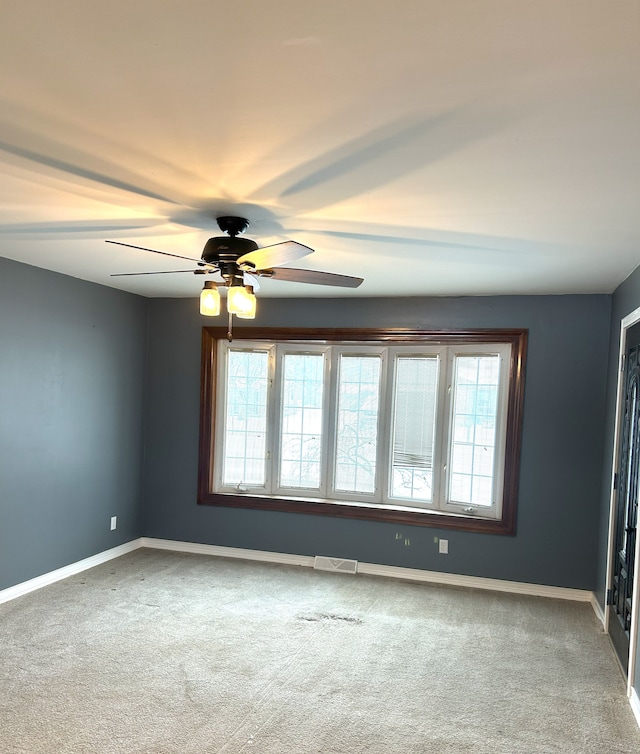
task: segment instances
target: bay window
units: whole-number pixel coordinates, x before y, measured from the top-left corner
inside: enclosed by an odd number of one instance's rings
[[[204,328],[199,503],[295,511],[513,534],[515,523],[526,331],[517,330],[452,332],[276,330],[252,327],[240,329],[231,344],[217,328]]]

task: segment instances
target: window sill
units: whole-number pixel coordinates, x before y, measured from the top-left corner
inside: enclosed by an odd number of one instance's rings
[[[318,515],[429,527],[440,529],[449,529],[480,533],[511,535],[515,534],[515,521],[482,518],[397,506],[374,505],[369,503],[334,500],[318,500],[307,498],[276,498],[247,494],[200,492],[198,496],[198,504],[224,507],[243,508]]]

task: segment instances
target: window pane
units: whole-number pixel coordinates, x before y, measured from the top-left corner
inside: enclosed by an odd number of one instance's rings
[[[393,441],[391,465],[391,496],[431,502],[432,496],[434,439],[438,373],[438,357],[397,357],[394,390],[394,412],[392,422]]]
[[[471,503],[471,476],[462,474],[453,473],[451,476],[451,481],[450,498],[458,502],[465,503]]]
[[[335,484],[335,489],[342,492],[373,493],[375,489],[377,438],[380,384],[381,360],[379,356],[341,356],[339,365]]]
[[[282,428],[280,454],[280,486],[313,489],[319,489],[321,479],[322,425],[324,378],[324,358],[322,354],[285,354],[283,361],[283,371]]]
[[[228,350],[227,388],[225,412],[225,428],[223,474],[223,485],[249,484],[263,486],[265,481],[267,403],[268,377],[268,352],[252,352]]]
[[[481,506],[490,506],[493,502],[493,474],[495,457],[496,423],[500,357],[496,355],[481,356],[456,356],[455,361],[453,396],[452,441],[450,458],[451,474],[449,489],[449,501]]]

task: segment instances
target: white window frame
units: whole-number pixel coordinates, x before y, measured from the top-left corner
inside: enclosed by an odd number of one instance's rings
[[[218,377],[218,384],[216,414],[220,419],[215,425],[216,445],[221,450],[224,446],[224,438],[226,427],[226,414],[225,409],[227,401],[228,386],[225,377],[227,371],[228,355],[228,350],[221,350]],[[215,490],[226,493],[251,491],[257,494],[267,495],[270,490],[271,486],[271,464],[265,463],[265,485],[246,485],[241,481],[235,485],[223,485],[224,452],[215,453],[214,468]],[[233,350],[248,352],[267,352],[269,374],[272,375],[276,348],[275,344],[255,343],[244,343]],[[266,439],[266,447],[268,451],[271,447],[273,442],[273,410],[272,401],[268,399],[267,406]],[[273,393],[273,386],[270,385],[269,393]]]
[[[321,354],[324,360],[323,369],[325,388],[323,392],[323,409],[322,432],[323,438],[321,446],[321,466],[320,483],[316,497],[323,498],[327,497],[327,479],[325,471],[329,449],[329,416],[326,408],[328,400],[326,389],[329,379],[329,361],[328,357],[329,347],[325,345],[283,343],[276,346],[276,364],[273,401],[274,411],[272,426],[277,427],[278,440],[282,433],[283,416],[281,408],[282,398],[282,385],[284,378],[284,356],[291,354]],[[274,482],[273,495],[284,497],[304,497],[309,495],[310,490],[306,488],[299,488],[282,485],[280,480],[281,466],[280,452],[282,444],[274,441],[271,447],[273,456]]]
[[[344,501],[389,507],[409,508],[417,511],[447,513],[474,518],[496,519],[501,516],[508,398],[508,366],[511,355],[511,344],[500,343],[393,346],[377,343],[364,345],[338,344],[239,342],[231,343],[220,339],[218,344],[217,407],[216,446],[219,450],[214,459],[214,492],[223,494],[242,493],[285,498]],[[500,358],[499,378],[500,382],[496,419],[495,461],[493,479],[493,503],[489,506],[479,506],[449,500],[452,435],[454,361],[457,356],[481,356],[495,355]],[[394,410],[395,382],[398,357],[435,357],[439,363],[433,462],[433,492],[431,502],[391,496],[392,433],[391,427]],[[377,419],[376,484],[373,493],[344,492],[336,488],[335,475],[336,466],[339,365],[342,356],[364,356],[380,358],[379,406]],[[222,484],[225,430],[226,426],[227,373],[228,355],[232,351],[267,353],[269,390],[267,408],[265,481],[263,485],[249,484],[241,480],[235,485]],[[316,354],[323,357],[324,388],[323,393],[323,437],[321,445],[321,470],[319,487],[315,489],[281,485],[280,479],[281,460],[280,456],[283,421],[282,400],[285,356],[291,354]]]
[[[388,502],[393,505],[414,508],[418,510],[431,511],[438,510],[439,491],[441,484],[441,476],[437,473],[437,469],[441,468],[442,449],[438,430],[444,420],[445,412],[445,401],[446,381],[442,378],[442,361],[447,349],[441,345],[426,345],[396,346],[389,349],[391,362],[389,372],[391,376],[388,392],[390,407],[388,414],[388,425],[385,437],[388,444],[385,461],[385,469],[386,473],[385,488],[388,492]],[[439,363],[435,421],[434,454],[432,462],[433,476],[433,485],[432,498],[431,502],[391,496],[391,484],[393,456],[391,452],[391,446],[393,442],[391,423],[392,418],[395,414],[395,388],[397,368],[397,357],[436,357]]]
[[[447,355],[448,361],[446,375],[446,403],[444,408],[448,415],[448,419],[445,423],[446,438],[441,446],[446,449],[446,458],[442,462],[448,470],[451,466],[451,457],[453,445],[453,383],[454,363],[456,356],[481,356],[494,355],[500,358],[499,371],[500,387],[497,400],[496,423],[495,459],[493,475],[493,500],[491,506],[479,506],[468,503],[461,503],[450,499],[449,489],[451,481],[450,473],[443,475],[447,487],[442,496],[441,510],[463,515],[482,517],[499,518],[502,511],[503,490],[507,426],[507,414],[509,391],[509,364],[511,357],[511,346],[507,344],[472,344],[450,346]]]

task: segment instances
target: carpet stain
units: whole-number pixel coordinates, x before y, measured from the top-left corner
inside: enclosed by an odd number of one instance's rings
[[[309,622],[342,623],[357,625],[364,623],[360,618],[332,613],[313,613],[313,614],[297,616],[297,620],[302,621]]]

